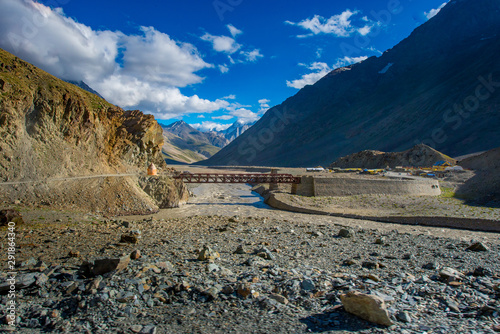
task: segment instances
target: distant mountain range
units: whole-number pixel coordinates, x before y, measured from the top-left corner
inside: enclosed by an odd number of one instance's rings
[[[272,108],[253,126],[211,158],[202,163],[209,165],[326,166],[340,157],[365,150],[375,150],[387,152],[399,152],[407,150],[417,144],[424,143],[452,157],[491,149],[500,146],[500,63],[497,58],[500,53],[500,0],[451,0],[438,14],[412,32],[410,36],[378,57],[372,57],[360,63],[334,70],[312,86],[307,86],[281,104]]]
[[[252,124],[247,124],[240,122],[235,122],[232,126],[225,130],[221,131],[212,131],[204,132],[200,131],[183,121],[178,121],[167,126],[162,126],[163,130],[164,143],[162,151],[168,163],[193,163],[207,159],[212,156],[249,128]]]

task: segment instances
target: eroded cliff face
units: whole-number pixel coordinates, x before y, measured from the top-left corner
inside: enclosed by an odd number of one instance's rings
[[[102,199],[103,203],[120,203],[122,208],[109,210],[115,213],[144,212],[155,211],[159,208],[140,188],[137,178],[98,182],[99,186],[68,186],[67,192],[57,188],[66,185],[47,181],[55,178],[74,177],[108,174],[137,173],[145,172],[148,164],[153,163],[161,170],[167,168],[160,152],[163,144],[162,130],[152,115],[145,115],[139,111],[126,111],[107,102],[97,96],[56,78],[26,62],[0,49],[0,182],[38,181],[31,185],[29,189],[2,189],[1,201],[18,200],[33,204],[38,204],[37,197],[48,198],[48,203],[81,203],[76,206],[89,210],[94,208],[105,209],[96,202],[89,207],[74,198],[83,194],[86,190],[95,192],[96,200]],[[131,195],[126,197],[133,201],[134,195],[142,202],[135,209],[121,201],[110,200],[118,190]],[[175,188],[171,193],[179,193],[178,187],[185,187],[172,182],[168,185]],[[172,206],[183,201],[178,198],[171,198]],[[45,182],[44,186],[36,187],[37,182]],[[79,190],[75,193],[70,192],[72,188]]]

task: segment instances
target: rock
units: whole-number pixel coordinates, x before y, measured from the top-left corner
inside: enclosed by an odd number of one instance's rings
[[[161,262],[157,262],[156,265],[158,268],[163,269],[168,272],[170,272],[174,271],[174,267],[172,263],[168,261],[163,261]]]
[[[114,258],[100,259],[95,261],[92,269],[92,273],[96,276],[105,274],[114,271],[119,272],[126,268],[130,262],[130,256],[124,256],[120,258]]]
[[[258,256],[264,259],[269,260],[273,260],[275,259],[271,252],[265,247],[263,247],[263,248],[255,250],[254,253]]]
[[[86,290],[87,293],[96,293],[98,288],[99,288],[100,284],[102,281],[102,276],[98,276],[88,284]]]
[[[222,290],[222,293],[228,295],[232,294],[235,291],[233,287],[229,285],[225,286],[224,286]]]
[[[350,266],[358,264],[359,263],[355,260],[351,259],[347,259],[345,260],[341,263],[345,266]]]
[[[140,234],[141,233],[135,232],[132,232],[124,234],[121,237],[120,242],[125,243],[137,244],[139,242]]]
[[[475,269],[473,273],[473,276],[477,277],[492,276],[493,276],[493,272],[487,268],[479,267]]]
[[[250,285],[246,283],[241,283],[243,284],[239,284],[236,289],[238,295],[245,299],[252,297],[257,298],[259,295],[259,293],[253,290]]]
[[[487,246],[480,242],[475,242],[466,249],[467,250],[477,252],[485,252],[489,251],[489,248]]]
[[[300,285],[301,285],[301,288],[305,291],[311,291],[315,289],[315,285],[313,281],[310,279],[306,279],[302,281]]]
[[[379,264],[375,262],[368,261],[364,261],[362,264],[363,269],[364,268],[371,269],[377,269],[379,268]]]
[[[147,325],[146,327],[145,325],[139,333],[140,334],[156,334],[157,332],[157,327],[153,325]]]
[[[375,244],[382,245],[386,244],[385,243],[385,238],[381,237],[382,238],[378,238],[375,240]]]
[[[463,279],[464,277],[464,275],[458,271],[452,268],[446,267],[444,267],[439,273],[440,278],[444,281],[459,281]]]
[[[439,267],[438,266],[437,262],[430,262],[428,263],[423,265],[422,268],[425,269],[431,270],[435,270]]]
[[[7,209],[5,210],[0,210],[0,226],[6,226],[11,222],[15,223],[14,227],[19,225],[24,224],[24,221],[21,214],[16,210],[12,209]]]
[[[220,267],[214,263],[209,263],[206,268],[206,270],[208,273],[217,272],[220,270]]]
[[[288,299],[281,295],[277,294],[272,294],[268,297],[284,305],[287,305],[289,303]]]
[[[79,251],[75,251],[71,250],[72,251],[69,251],[68,255],[69,257],[73,257],[75,258],[80,256],[80,252]]]
[[[341,229],[338,233],[338,237],[344,238],[348,238],[352,237],[352,234],[350,230],[346,229]]]
[[[42,274],[38,273],[31,273],[27,274],[17,275],[12,281],[10,276],[7,276],[7,277],[4,283],[0,284],[0,292],[2,292],[10,290],[11,283],[12,284],[14,284],[16,289],[23,289],[28,287],[32,285],[36,282],[37,282],[38,277]]]
[[[239,245],[235,251],[234,254],[246,254],[246,252],[243,247],[242,245]]]
[[[218,259],[220,258],[220,254],[209,247],[205,245],[198,255],[198,260],[201,261],[213,260]]]
[[[396,314],[396,318],[402,322],[406,323],[410,323],[412,320],[412,319],[408,312],[404,311],[401,311]]]
[[[134,325],[130,327],[130,330],[134,333],[140,333],[143,327],[142,325]]]
[[[131,252],[130,257],[132,260],[136,260],[140,258],[141,257],[141,253],[138,249]]]
[[[368,321],[381,325],[388,326],[394,325],[390,319],[384,301],[379,297],[358,292],[349,292],[346,294],[342,294],[340,297],[342,303],[346,311]]]

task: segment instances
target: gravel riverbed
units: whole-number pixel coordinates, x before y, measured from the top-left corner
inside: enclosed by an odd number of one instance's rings
[[[391,224],[283,212],[267,208],[247,186],[229,190],[221,186],[207,186],[194,190],[195,196],[187,206],[144,217],[124,217],[116,219],[57,211],[24,210],[25,224],[18,227],[16,333],[270,333],[494,333],[500,331],[500,261],[500,241],[499,234]],[[352,292],[361,292],[382,302],[390,325],[379,325],[348,312],[342,298]],[[6,264],[2,264],[1,304],[8,305]],[[7,312],[3,307],[2,320]]]

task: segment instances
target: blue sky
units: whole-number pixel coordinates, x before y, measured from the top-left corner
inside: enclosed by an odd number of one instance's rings
[[[35,2],[31,0],[1,0],[0,5],[0,47],[63,79],[84,81],[100,93],[109,101],[126,109],[138,109],[154,115],[161,123],[168,124],[181,119],[203,130],[212,128],[223,129],[238,120],[245,122],[255,121],[270,107],[281,103],[306,84],[312,84],[334,68],[351,64],[371,56],[377,56],[409,35],[411,31],[433,16],[445,4],[446,0],[323,1],[315,0],[300,1],[226,0],[190,0],[176,1],[146,0],[142,1],[48,0]]]

